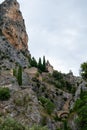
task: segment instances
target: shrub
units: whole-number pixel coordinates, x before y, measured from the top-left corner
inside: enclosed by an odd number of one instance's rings
[[[52,75],[56,80],[60,80],[64,78],[63,77],[61,73],[62,72],[59,72],[55,70],[55,72],[54,70]]]
[[[44,97],[40,97],[39,99],[43,106],[46,110],[48,114],[51,114],[53,111],[55,107],[54,103],[50,101],[51,100]]]
[[[6,118],[5,121],[4,120],[2,124],[0,124],[0,130],[26,130],[26,129],[23,125],[19,123],[15,120],[11,118]]]
[[[7,88],[3,87],[5,88],[0,88],[0,100],[8,100],[10,97],[10,92],[9,88]]]
[[[82,63],[80,69],[81,67],[80,74],[84,80],[87,80],[87,62],[83,62],[85,63]]]
[[[80,99],[76,101],[74,108],[74,111],[76,111],[78,115],[78,118],[76,119],[79,127],[79,130],[87,130],[87,92],[81,92]]]

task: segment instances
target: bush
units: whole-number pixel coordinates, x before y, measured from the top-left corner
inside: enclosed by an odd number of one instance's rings
[[[53,111],[55,107],[54,103],[50,101],[51,100],[44,97],[40,97],[39,99],[43,106],[46,110],[48,114],[51,114]]]
[[[83,62],[85,63],[82,63],[80,69],[81,67],[80,74],[84,80],[87,80],[87,62]]]
[[[76,111],[78,115],[77,121],[79,128],[79,130],[87,130],[87,92],[82,92],[80,96],[80,99],[76,101],[74,108],[74,111]]]
[[[62,72],[59,72],[55,70],[54,72],[53,70],[53,75],[52,75],[56,80],[60,80],[64,78],[63,77],[61,73]]]
[[[0,88],[0,100],[8,100],[10,97],[10,92],[9,88]]]
[[[44,127],[36,125],[32,126],[31,128],[24,126],[20,123],[12,118],[6,118],[3,122],[3,119],[0,123],[0,130],[48,130],[47,127]]]
[[[6,118],[2,123],[1,125],[0,123],[0,130],[26,130],[26,129],[23,125],[19,123],[15,120],[11,118]]]

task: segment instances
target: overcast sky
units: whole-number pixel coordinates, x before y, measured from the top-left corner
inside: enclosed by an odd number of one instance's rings
[[[87,60],[87,12],[87,0],[18,0],[19,4],[20,2],[20,7],[24,17],[27,31],[28,32],[29,40],[28,45],[29,43],[29,48],[31,55],[35,57],[35,58],[42,57],[44,54],[47,60],[48,59],[55,69],[59,70],[59,71],[67,73],[71,70],[72,70],[75,75],[78,75],[80,66],[80,64]],[[0,1],[4,1],[5,0],[0,0]]]

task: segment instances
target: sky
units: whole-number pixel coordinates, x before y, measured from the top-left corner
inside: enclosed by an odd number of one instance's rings
[[[87,61],[87,13],[87,0],[17,0],[20,4],[20,8],[23,14],[23,16],[25,20],[26,28],[29,38],[28,44],[29,50],[32,56],[33,56],[37,59],[44,56],[45,54],[46,59],[48,59],[54,68],[55,69],[64,73],[68,73],[71,69],[74,74],[75,75],[79,75],[80,66],[83,62]],[[3,1],[5,0],[0,0],[0,4]]]

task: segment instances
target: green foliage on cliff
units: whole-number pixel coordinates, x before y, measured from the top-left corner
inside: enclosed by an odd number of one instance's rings
[[[52,76],[51,75],[48,81],[49,83],[55,85],[55,87],[59,88],[70,93],[74,94],[76,90],[76,89],[67,79],[66,81],[65,75],[60,72],[59,72],[55,70],[54,69]]]
[[[13,76],[15,76],[17,80],[19,85],[21,86],[22,84],[22,68],[19,64],[18,68],[14,68],[13,71]]]
[[[37,62],[35,58],[33,56],[30,61],[30,65],[33,67],[37,67]]]
[[[15,120],[11,118],[6,118],[5,120],[0,123],[0,130],[26,130],[26,129],[23,125],[19,123]]]
[[[74,111],[76,111],[78,115],[77,122],[79,129],[80,130],[87,130],[87,92],[82,92],[80,96],[80,99],[77,100],[75,104]]]
[[[48,130],[47,127],[43,127],[41,126],[35,125],[30,128],[23,125],[17,121],[12,118],[8,118],[10,117],[7,118],[4,120],[0,118],[1,119],[0,122],[0,130]]]
[[[44,97],[40,97],[39,99],[43,106],[46,110],[48,114],[51,114],[53,111],[55,107],[54,103],[50,101],[50,99]]]
[[[9,88],[7,88],[3,87],[5,88],[0,88],[0,100],[8,100],[10,97],[10,92]]]
[[[83,79],[86,80],[87,80],[87,62],[85,62],[81,64],[81,68],[80,73]]]
[[[46,68],[46,63],[45,56],[43,56],[43,61],[40,56],[38,61],[38,63],[34,57],[30,58],[29,62],[31,67],[35,67],[39,69],[39,72],[46,72],[47,71]]]
[[[22,85],[22,67],[20,65],[18,69],[17,80],[19,85]]]

